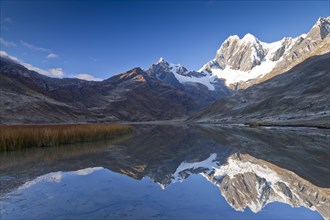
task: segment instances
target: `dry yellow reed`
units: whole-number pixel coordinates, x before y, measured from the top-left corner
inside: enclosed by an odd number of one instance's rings
[[[133,129],[131,126],[118,124],[76,124],[72,125],[4,125],[0,126],[0,151],[6,151],[34,147],[48,147],[61,145],[75,143],[92,141],[115,138],[120,136],[132,133]]]

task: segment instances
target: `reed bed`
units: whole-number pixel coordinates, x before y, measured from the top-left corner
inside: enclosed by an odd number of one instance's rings
[[[129,125],[111,124],[75,124],[73,125],[4,125],[0,126],[0,151],[7,151],[35,147],[49,147],[68,144],[93,141],[111,139],[130,134],[133,132],[133,128]]]

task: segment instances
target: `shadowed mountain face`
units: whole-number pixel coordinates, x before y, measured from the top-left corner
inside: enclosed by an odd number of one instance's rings
[[[188,94],[197,102],[199,106],[206,106],[223,97],[230,95],[232,92],[224,83],[222,80],[216,79],[211,79],[205,74],[195,71],[189,71],[183,66],[179,64],[175,64],[169,63],[162,58],[157,62],[157,63],[148,68],[147,72],[151,75],[174,87],[186,92]]]
[[[195,111],[199,108],[194,100],[186,93],[169,85],[158,79],[151,76],[139,68],[137,68],[125,73],[114,76],[107,80],[101,82],[100,90],[106,94],[106,99],[112,101],[106,105],[104,112],[109,111],[121,120],[137,121],[160,120],[167,120],[182,117],[187,117],[191,111]]]
[[[1,58],[1,67],[0,71],[1,83],[0,91],[1,93],[1,123],[65,123],[88,122],[105,122],[123,120],[135,121],[150,120],[163,120],[177,118],[185,118],[192,112],[197,110],[202,107],[201,103],[186,92],[170,85],[138,68],[132,70],[125,73],[114,76],[101,82],[94,82],[75,79],[58,79],[50,78],[29,70],[22,66]]]
[[[147,177],[165,189],[171,184],[184,181],[192,175],[200,174],[217,187],[226,200],[235,210],[242,211],[247,207],[254,212],[260,212],[265,205],[276,201],[296,207],[303,206],[317,211],[324,217],[329,218],[330,214],[328,210],[329,198],[329,158],[328,143],[329,135],[327,131],[314,129],[293,130],[287,129],[260,129],[241,127],[213,127],[168,126],[170,125],[157,126],[143,125],[136,128],[137,132],[134,136],[111,143],[87,144],[79,146],[66,146],[64,150],[60,148],[32,149],[34,157],[30,157],[32,152],[11,152],[1,155],[1,177],[2,193],[10,191],[27,181],[50,172],[79,170],[88,167],[103,167],[112,171],[140,180]]]
[[[329,126],[330,104],[329,98],[330,90],[329,84],[330,80],[330,71],[329,67],[330,61],[330,53],[322,55],[311,57],[293,68],[287,72],[273,78],[257,85],[252,86],[245,90],[238,92],[232,96],[225,98],[214,103],[198,115],[194,116],[192,120],[214,122],[236,122],[240,123],[248,121],[290,122],[296,124]]]
[[[1,59],[0,76],[1,111],[0,118],[1,123],[42,123],[77,122],[94,118],[93,114],[85,111],[90,106],[97,104],[95,98],[97,94],[94,83],[76,79],[60,79],[50,78],[29,70],[22,66],[5,59]],[[82,101],[89,104],[81,105]],[[110,118],[115,119],[114,116],[109,115]]]

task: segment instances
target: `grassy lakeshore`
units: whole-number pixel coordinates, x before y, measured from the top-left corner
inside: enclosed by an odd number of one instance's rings
[[[130,125],[110,124],[70,124],[66,125],[0,125],[0,151],[5,151],[16,150],[33,147],[49,147],[68,144],[93,141],[107,139],[113,139],[125,135],[133,133],[133,129]]]

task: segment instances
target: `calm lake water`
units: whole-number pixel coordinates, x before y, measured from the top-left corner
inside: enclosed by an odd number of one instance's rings
[[[135,134],[118,141],[89,143],[52,148],[30,149],[25,151],[0,153],[1,207],[1,219],[159,219],[317,219],[330,218],[330,173],[329,130],[307,129],[250,128],[239,126],[142,125],[137,125]]]

